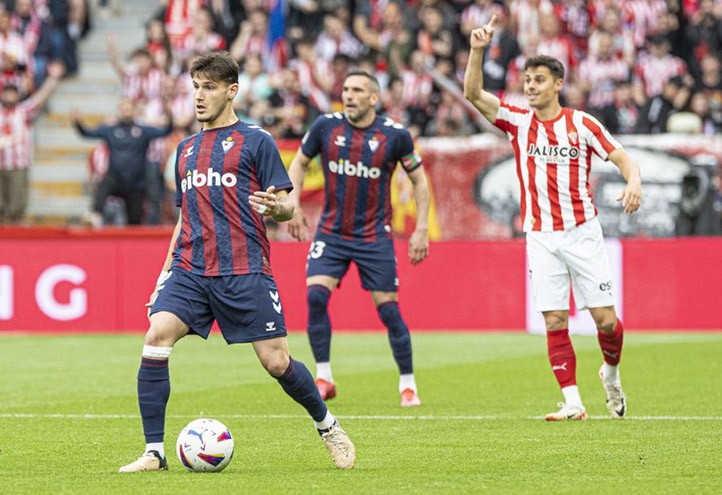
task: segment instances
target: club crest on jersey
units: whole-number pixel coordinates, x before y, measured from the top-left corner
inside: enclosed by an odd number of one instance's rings
[[[226,153],[236,144],[230,136],[223,141],[222,142],[222,146],[224,153]]]
[[[573,146],[578,146],[578,133],[573,131],[568,133],[568,136],[569,144]]]
[[[378,139],[374,136],[368,142],[369,147],[372,153],[376,151],[379,147],[379,143]]]

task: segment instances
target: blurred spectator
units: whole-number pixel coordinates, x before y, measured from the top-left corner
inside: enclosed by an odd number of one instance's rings
[[[108,53],[111,63],[122,83],[122,95],[136,102],[144,103],[161,98],[162,94],[163,81],[165,77],[164,71],[154,66],[152,54],[142,47],[131,52],[130,64],[126,65],[120,61],[117,50],[115,38],[111,33],[107,38],[107,45]]]
[[[575,48],[577,57],[586,52],[590,31],[590,18],[589,11],[586,0],[563,0],[557,2],[554,7],[555,13],[560,22],[562,34],[566,35],[571,41]]]
[[[47,65],[51,57],[51,50],[50,27],[40,16],[34,8],[33,0],[16,0],[15,7],[12,17],[12,26],[15,31],[22,36],[29,59],[30,73],[33,73],[34,83],[34,88],[39,88],[46,75]]]
[[[606,9],[599,25],[592,32],[588,43],[587,56],[597,56],[599,51],[599,43],[602,36],[606,34],[612,38],[616,57],[621,57],[626,63],[630,70],[634,67],[636,50],[633,38],[631,32],[623,28],[618,10],[613,9]]]
[[[335,14],[326,14],[324,17],[323,30],[318,37],[315,48],[316,50],[323,59],[330,61],[338,54],[342,54],[348,56],[351,60],[356,60],[360,55],[365,54],[367,50],[363,43],[356,39],[349,29],[343,24],[342,19]]]
[[[268,14],[262,10],[258,9],[249,12],[247,19],[242,22],[239,33],[230,48],[230,53],[236,61],[242,64],[246,57],[251,54],[263,55],[266,45],[268,29]]]
[[[12,26],[11,12],[0,6],[0,87],[11,85],[20,91],[22,99],[33,91],[33,81],[32,74],[29,70],[29,62],[30,56],[23,38]]]
[[[663,86],[662,93],[653,97],[642,107],[636,129],[636,133],[647,134],[657,134],[667,132],[667,121],[670,115],[673,111],[682,109],[687,103],[692,85],[689,81],[686,84],[681,76],[675,76],[667,81]]]
[[[28,99],[21,101],[21,94],[18,88],[10,84],[5,84],[0,92],[0,127],[3,131],[0,140],[0,223],[14,223],[22,220],[27,206],[29,183],[29,168],[33,161],[32,123],[51,95],[63,74],[63,67],[61,63],[55,62],[49,64],[47,69],[48,75],[41,87]]]
[[[589,108],[593,110],[601,108],[613,102],[613,89],[616,82],[629,79],[629,68],[622,58],[616,56],[612,37],[607,33],[601,33],[598,37],[598,46],[597,55],[591,55],[582,61],[578,70],[578,74],[575,79],[582,89],[589,93]]]
[[[426,127],[426,135],[447,136],[462,136],[471,134],[474,129],[465,106],[460,103],[452,92],[443,88],[441,91],[441,100],[435,111],[432,119]]]
[[[640,50],[644,45],[647,37],[656,33],[659,14],[667,10],[667,5],[665,0],[624,0],[619,2],[619,5],[622,9],[622,15],[623,21],[632,34],[635,45]]]
[[[425,61],[426,61],[424,54],[420,50],[416,50],[411,53],[409,67],[403,71],[401,77],[404,87],[404,100],[405,104],[416,107],[423,106],[428,103],[430,97],[433,89],[433,80],[426,69]]]
[[[422,24],[421,29],[417,32],[416,39],[417,47],[423,52],[427,59],[436,60],[453,60],[453,53],[455,46],[453,33],[444,27],[443,22],[443,18],[441,9],[431,6],[420,11]]]
[[[508,21],[508,16],[506,10],[499,10],[494,34],[491,44],[487,47],[484,59],[483,68],[485,89],[497,95],[501,95],[505,89],[509,64],[520,55],[520,48],[513,33],[507,29]],[[467,66],[465,61],[463,67]],[[457,68],[460,64],[457,61]],[[463,82],[463,74],[461,79]]]
[[[311,38],[303,38],[296,43],[297,60],[291,64],[296,70],[298,75],[300,86],[304,95],[308,98],[313,106],[323,113],[327,113],[331,111],[331,103],[329,94],[333,86],[332,71],[331,63],[319,57],[315,49],[315,40]]]
[[[541,35],[540,36],[537,50],[540,55],[546,55],[554,57],[561,62],[565,69],[566,74],[565,81],[570,81],[574,79],[574,72],[577,66],[577,57],[575,47],[570,38],[562,33],[559,19],[553,14],[544,14],[539,17]]]
[[[398,77],[405,66],[411,52],[414,48],[415,44],[414,38],[411,32],[404,24],[404,20],[403,11],[401,5],[395,2],[389,2],[383,11],[384,19],[384,30],[381,35],[382,39],[382,53],[387,63],[386,72],[390,78]]]
[[[548,0],[511,0],[509,6],[512,30],[517,34],[517,40],[523,50],[529,38],[534,37],[538,39],[541,35],[540,22],[542,15],[553,15],[553,4]]]
[[[269,102],[275,116],[280,120],[279,124],[283,130],[282,134],[284,138],[302,138],[308,126],[319,113],[306,96],[302,94],[296,72],[290,68],[281,69],[279,87],[269,96]]]
[[[332,110],[335,111],[342,111],[342,100],[343,82],[351,67],[351,59],[346,55],[340,53],[334,56],[332,64],[332,75],[333,85],[329,95],[331,100]]]
[[[632,85],[630,80],[620,80],[615,82],[613,93],[613,100],[610,104],[595,112],[596,115],[612,134],[631,134],[635,132],[640,112],[639,108],[634,102],[632,95]]]
[[[708,53],[702,59],[700,64],[701,70],[701,80],[700,89],[705,92],[709,104],[711,117],[715,123],[715,127],[718,128],[722,125],[722,76],[720,60],[719,56]]]
[[[696,116],[699,117],[700,123],[700,128],[699,133],[711,137],[717,135],[722,134],[722,122],[716,121],[712,114],[710,104],[707,95],[704,91],[697,91],[691,95],[689,106],[689,111]]]
[[[163,7],[156,18],[164,19],[165,29],[173,50],[181,50],[186,42],[186,37],[190,35],[193,29],[193,21],[197,12],[204,6],[206,0],[162,0]]]
[[[173,51],[168,37],[163,22],[157,19],[150,19],[146,25],[146,43],[145,48],[151,55],[155,66],[167,73],[173,69]]]
[[[173,55],[181,61],[186,61],[203,54],[217,50],[223,50],[227,47],[225,37],[214,31],[214,19],[211,11],[204,7],[197,10],[193,19],[192,30],[185,38],[183,45]]]
[[[383,11],[386,6],[391,0],[357,0],[355,3],[355,10],[353,20],[353,33],[364,45],[377,52],[383,49],[381,34],[383,30]]]
[[[264,72],[261,57],[255,53],[247,56],[241,72],[238,79],[239,89],[234,102],[234,108],[241,119],[245,120],[247,119],[258,123],[265,110],[259,114],[255,114],[252,110],[257,103],[266,100],[273,92],[268,75]]]
[[[486,25],[494,14],[500,15],[500,5],[492,0],[473,0],[463,11],[460,18],[458,27],[464,39],[468,39],[472,30],[480,26]],[[497,29],[499,24],[497,22]]]
[[[108,145],[109,161],[107,174],[98,184],[94,199],[90,222],[94,226],[102,226],[102,214],[107,197],[111,195],[124,199],[127,220],[129,224],[139,225],[143,218],[143,214],[147,183],[147,165],[146,158],[151,141],[156,138],[168,135],[172,130],[171,117],[167,126],[163,128],[144,126],[135,122],[136,110],[134,102],[128,98],[122,98],[118,105],[118,117],[109,123],[92,128],[87,128],[81,123],[79,114],[75,109],[71,113],[71,120],[80,134],[86,137],[102,139]]]
[[[668,39],[661,35],[649,36],[647,43],[647,50],[640,53],[634,70],[635,78],[635,90],[638,95],[643,95],[647,99],[659,95],[662,91],[664,82],[675,76],[684,76],[687,72],[687,67],[684,61],[670,54],[671,45]]]
[[[714,0],[699,0],[698,10],[691,17],[689,27],[689,32],[696,45],[696,56],[700,59],[709,53],[713,53],[719,56],[722,51],[722,18],[720,14],[722,7],[718,8],[716,13]]]
[[[55,55],[51,58],[57,58],[61,59],[65,67],[66,74],[73,75],[78,72],[77,42],[89,31],[90,27],[85,0],[47,0],[47,6],[49,14],[48,21],[52,27],[51,38]]]

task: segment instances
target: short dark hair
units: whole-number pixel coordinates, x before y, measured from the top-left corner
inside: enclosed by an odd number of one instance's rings
[[[565,71],[563,64],[558,59],[545,55],[537,55],[527,59],[524,66],[525,71],[528,69],[542,66],[548,68],[555,79],[564,79]]]
[[[378,79],[373,75],[365,71],[361,70],[354,70],[346,73],[346,79],[352,76],[361,76],[367,78],[371,82],[371,86],[372,92],[380,93],[380,85]]]
[[[214,81],[224,82],[230,85],[238,82],[239,67],[236,61],[231,56],[228,51],[213,51],[205,55],[200,56],[194,59],[191,64],[190,71],[191,77],[202,74]]]

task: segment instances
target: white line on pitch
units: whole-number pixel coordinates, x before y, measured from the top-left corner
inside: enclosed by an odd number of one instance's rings
[[[422,416],[406,415],[339,415],[339,419],[362,420],[389,420],[452,421],[483,421],[526,420],[541,420],[542,416],[513,416],[491,415],[443,415],[439,416],[429,415]],[[0,413],[0,418],[21,419],[34,419],[38,418],[47,419],[138,419],[139,415],[127,414],[47,414],[25,413]],[[630,421],[722,421],[722,416],[684,416],[660,415],[658,416],[629,416],[624,419]],[[219,414],[214,416],[221,418],[246,419],[308,419],[306,415],[277,414],[259,415],[249,414],[237,414],[233,415]],[[189,415],[167,415],[167,418],[176,419],[185,419],[205,416],[202,414],[193,416]],[[590,416],[595,420],[607,420],[612,418],[606,416]]]

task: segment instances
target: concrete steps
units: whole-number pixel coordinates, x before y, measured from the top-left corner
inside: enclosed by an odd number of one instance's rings
[[[90,152],[99,140],[82,138],[70,123],[68,113],[75,108],[80,112],[86,124],[95,125],[116,114],[116,105],[121,92],[121,83],[108,58],[106,39],[111,32],[116,40],[119,55],[124,61],[134,49],[144,46],[145,38],[144,24],[158,6],[158,1],[136,0],[123,0],[120,4],[121,15],[105,19],[95,16],[92,23],[94,28],[85,39],[80,42],[78,49],[80,64],[78,74],[63,80],[47,105],[47,112],[35,122],[35,160],[30,172],[31,185],[27,217],[29,223],[60,225],[80,223],[89,210],[91,202],[88,185],[88,158]]]

